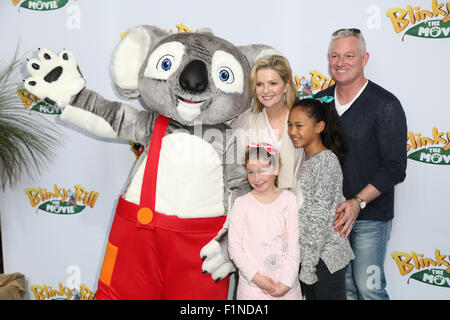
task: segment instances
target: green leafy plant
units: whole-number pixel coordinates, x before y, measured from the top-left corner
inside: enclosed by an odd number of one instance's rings
[[[0,189],[4,191],[6,187],[13,187],[22,179],[26,178],[31,180],[42,173],[49,163],[55,158],[56,154],[55,150],[62,145],[61,133],[57,127],[43,116],[41,114],[25,109],[17,93],[19,86],[18,78],[19,72],[19,68],[23,65],[23,61],[17,57],[18,53],[18,47],[10,62],[6,62],[0,61]]]

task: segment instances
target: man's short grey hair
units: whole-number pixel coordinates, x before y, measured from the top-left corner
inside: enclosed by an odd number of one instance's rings
[[[328,52],[330,55],[333,46],[336,40],[347,37],[352,37],[350,36],[356,37],[359,41],[360,45],[361,53],[363,56],[366,52],[366,45],[365,40],[360,30],[355,28],[352,28],[348,29],[339,29],[332,33],[331,40],[328,48]]]

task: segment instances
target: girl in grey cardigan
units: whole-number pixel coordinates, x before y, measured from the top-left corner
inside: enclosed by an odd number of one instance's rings
[[[294,104],[290,112],[288,122],[288,133],[296,149],[303,146],[306,156],[305,160],[297,174],[299,198],[300,258],[300,273],[299,277],[302,284],[302,290],[307,300],[318,299],[345,299],[345,272],[347,264],[355,257],[347,239],[338,235],[334,230],[333,223],[337,206],[343,200],[341,164],[345,154],[346,148],[337,113],[328,103],[332,96],[324,99],[303,99]]]

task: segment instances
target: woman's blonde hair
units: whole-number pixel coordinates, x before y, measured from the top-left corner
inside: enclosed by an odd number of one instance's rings
[[[278,55],[269,55],[261,58],[256,61],[253,66],[250,73],[250,88],[253,100],[252,112],[257,113],[262,111],[264,107],[258,100],[255,95],[256,85],[256,74],[258,70],[265,69],[272,69],[276,71],[280,76],[282,80],[285,84],[288,83],[288,89],[285,95],[285,102],[289,110],[298,98],[296,90],[293,81],[293,77],[289,62],[285,57]]]

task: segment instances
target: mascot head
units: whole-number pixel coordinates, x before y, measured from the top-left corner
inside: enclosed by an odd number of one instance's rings
[[[215,36],[208,31],[195,33],[167,33],[154,26],[138,26],[128,31],[127,35],[120,42],[115,53],[112,68],[115,86],[121,95],[128,98],[136,98],[141,97],[147,106],[164,116],[175,120],[185,125],[192,126],[196,121],[205,124],[215,124],[222,123],[239,115],[251,105],[251,94],[249,88],[249,79],[250,65],[260,57],[265,55],[279,53],[265,45],[251,45],[240,47],[235,46],[229,42]]]

